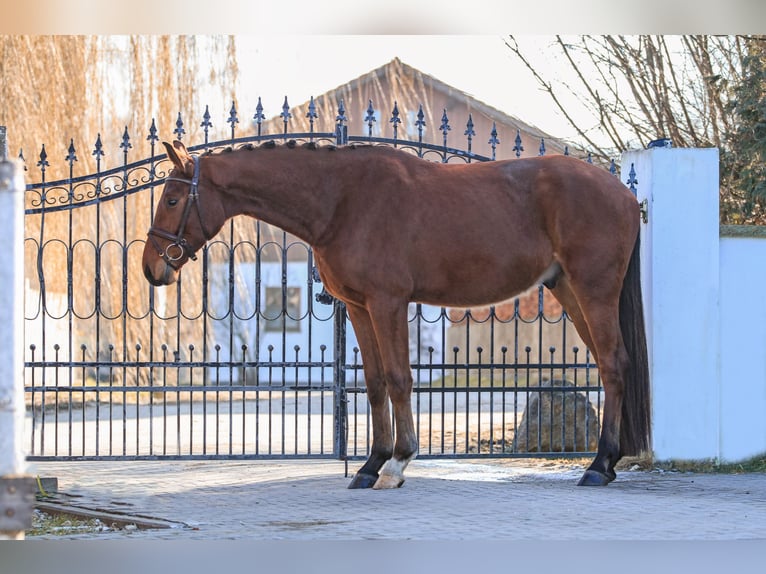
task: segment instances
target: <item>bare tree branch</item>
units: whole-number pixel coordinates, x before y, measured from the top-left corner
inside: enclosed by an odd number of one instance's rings
[[[547,91],[557,107],[561,112],[569,123],[592,149],[598,150],[598,153],[607,157],[608,155],[596,142],[592,140],[570,115],[562,103],[553,89],[551,84],[545,81],[532,65],[526,57],[522,54],[514,37],[510,36],[509,40],[504,40],[505,45],[516,54],[519,59],[524,63],[544,90]]]
[[[590,83],[586,79],[581,69],[574,60],[569,49],[560,36],[557,36],[556,39],[564,54],[583,85],[595,104],[595,111],[599,118],[600,124],[605,130],[614,145],[618,149],[623,148],[624,143],[620,136],[619,131],[615,126],[612,119],[612,115],[597,92],[592,88]],[[600,155],[605,155],[601,150]]]
[[[513,36],[506,44],[531,72],[572,126],[588,145],[603,154],[604,140],[623,150],[630,138],[636,138],[643,145],[651,139],[662,136],[671,137],[677,146],[724,146],[724,136],[731,128],[730,114],[726,110],[730,84],[738,81],[745,49],[741,36],[684,36],[674,37],[644,35],[640,36],[582,36],[573,42],[556,35],[553,46],[564,58],[569,70],[559,78],[547,78],[531,63]],[[565,110],[559,94],[562,87],[570,91],[584,108],[598,120],[600,137],[596,137],[592,128],[576,125],[573,110]],[[563,76],[575,78],[573,86]]]

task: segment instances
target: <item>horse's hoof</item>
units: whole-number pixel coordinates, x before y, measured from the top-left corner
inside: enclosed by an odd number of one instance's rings
[[[588,469],[584,474],[578,483],[578,486],[606,486],[617,476],[612,473],[611,476],[594,470]]]
[[[363,489],[372,488],[375,484],[378,479],[377,475],[364,474],[360,473],[356,473],[356,474],[347,488],[351,489]]]
[[[384,489],[393,489],[401,487],[404,482],[403,478],[390,475],[381,475],[374,484],[373,489],[377,490]]]

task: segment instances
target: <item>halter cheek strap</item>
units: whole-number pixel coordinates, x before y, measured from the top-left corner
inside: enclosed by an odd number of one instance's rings
[[[193,176],[191,180],[174,177],[166,177],[165,181],[174,181],[190,184],[189,193],[178,229],[175,234],[166,230],[151,226],[148,232],[148,236],[157,250],[160,257],[164,259],[166,263],[175,269],[179,267],[177,262],[185,256],[196,261],[195,249],[191,247],[183,236],[193,204],[196,208],[197,214],[203,235],[207,241],[210,237],[205,228],[200,206],[198,185],[200,173],[198,156],[192,156],[193,162]],[[162,250],[155,237],[161,238],[171,242]]]

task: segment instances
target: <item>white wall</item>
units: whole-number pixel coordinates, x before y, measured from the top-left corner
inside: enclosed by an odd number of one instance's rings
[[[766,282],[766,237],[729,237],[722,235],[720,239],[720,320],[721,359],[720,414],[721,422],[720,445],[720,457],[722,461],[734,462],[749,458],[766,452],[766,310],[762,290]]]
[[[622,161],[624,182],[632,164],[636,172],[638,200],[648,200],[648,222],[642,227],[642,274],[652,385],[653,448],[656,460],[697,460],[710,459],[726,462],[740,461],[766,452],[766,306],[761,304],[760,286],[766,284],[766,238],[719,237],[719,161],[717,149],[685,149],[663,148],[625,152]]]

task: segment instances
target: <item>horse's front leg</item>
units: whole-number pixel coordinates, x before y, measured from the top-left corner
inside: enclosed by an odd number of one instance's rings
[[[404,470],[417,453],[418,447],[411,406],[412,380],[409,358],[409,338],[407,320],[407,302],[394,300],[377,301],[369,305],[371,317],[385,377],[386,388],[394,411],[395,431],[396,438],[392,457],[386,461],[379,473],[379,477],[373,488],[378,489],[400,488],[404,481]]]
[[[379,471],[386,461],[390,459],[393,453],[393,436],[389,406],[389,399],[384,378],[384,373],[370,317],[365,309],[352,304],[347,304],[347,310],[356,335],[362,356],[368,400],[370,405],[372,418],[373,438],[370,456],[363,466],[357,472],[348,487],[352,489],[373,488],[379,477]]]

